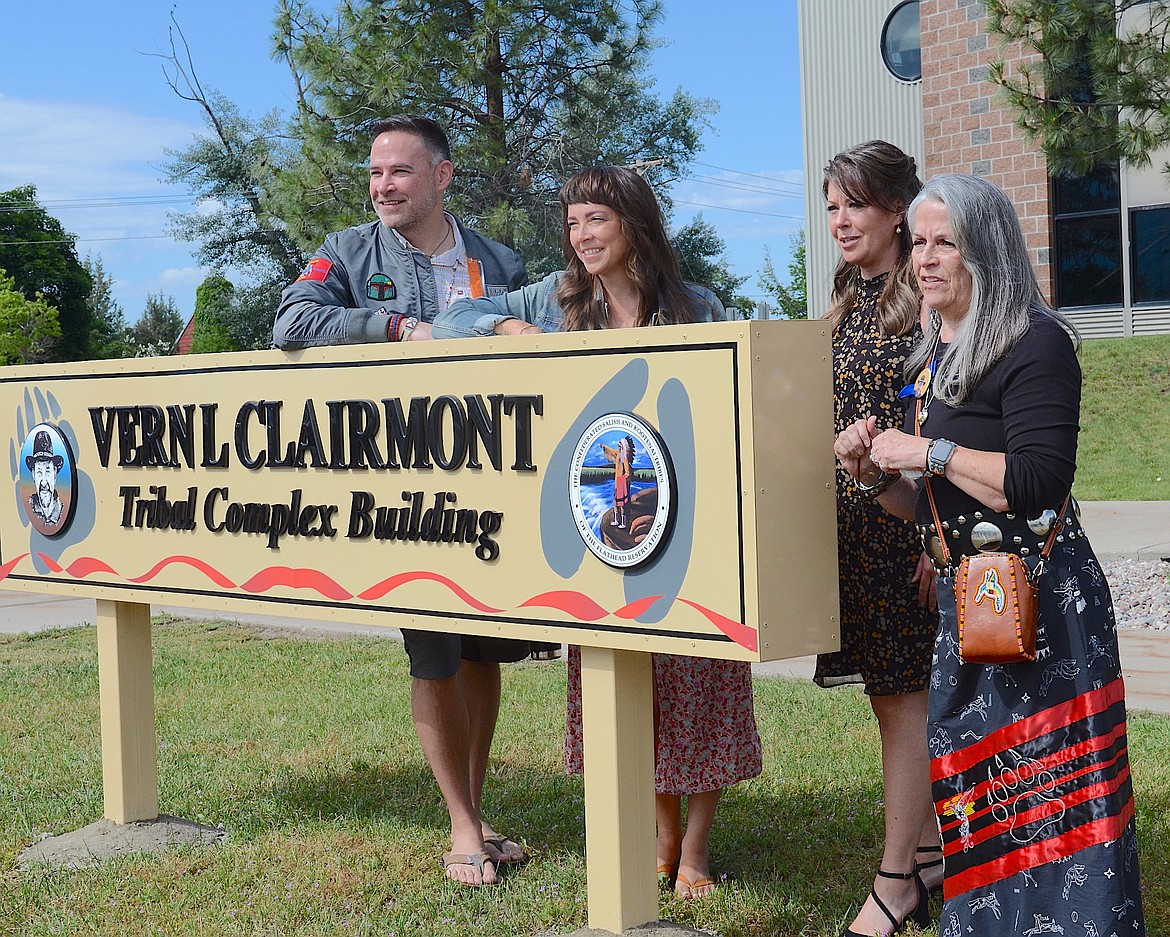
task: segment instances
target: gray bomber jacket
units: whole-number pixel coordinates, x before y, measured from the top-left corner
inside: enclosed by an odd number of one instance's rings
[[[273,341],[278,348],[290,350],[316,346],[386,341],[387,312],[402,312],[430,322],[438,312],[436,281],[429,260],[424,254],[406,249],[395,234],[378,220],[329,235],[300,278],[284,289],[274,322]],[[469,257],[480,262],[486,296],[500,295],[523,286],[528,278],[523,262],[515,252],[501,244],[472,232],[456,220]]]

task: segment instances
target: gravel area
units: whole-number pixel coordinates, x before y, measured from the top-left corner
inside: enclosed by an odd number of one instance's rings
[[[1115,560],[1102,563],[1112,594],[1118,627],[1170,631],[1170,562],[1163,560],[1140,561],[1136,560]]]

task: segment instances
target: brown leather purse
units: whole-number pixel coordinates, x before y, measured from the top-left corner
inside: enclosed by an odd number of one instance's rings
[[[997,664],[1035,661],[1038,614],[1038,589],[1036,584],[1060,530],[1069,504],[1070,494],[1063,503],[1042,550],[1035,571],[1030,571],[1020,555],[1000,552],[979,553],[961,558],[955,577],[955,592],[958,622],[959,656],[966,663]],[[924,481],[945,563],[951,568],[950,554],[927,474]]]

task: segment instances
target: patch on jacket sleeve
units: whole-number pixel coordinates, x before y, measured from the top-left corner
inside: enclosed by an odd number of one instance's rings
[[[326,258],[319,257],[311,260],[297,279],[297,282],[308,280],[321,282],[325,280],[333,265],[332,261]]]

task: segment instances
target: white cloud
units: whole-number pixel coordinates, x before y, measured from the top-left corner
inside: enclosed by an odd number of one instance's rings
[[[36,186],[39,203],[78,239],[79,256],[101,256],[107,274],[114,279],[115,296],[133,321],[142,310],[147,292],[173,291],[182,310],[192,307],[194,287],[203,277],[192,263],[189,245],[177,242],[167,234],[167,212],[191,210],[192,204],[184,187],[165,184],[161,167],[167,158],[165,149],[183,149],[202,128],[197,124],[163,117],[153,117],[114,107],[76,102],[16,98],[0,95],[0,192],[30,183]],[[166,275],[169,270],[194,271],[181,277]]]
[[[45,199],[73,199],[107,195],[155,195],[167,191],[161,184],[161,163],[166,159],[165,148],[182,148],[201,130],[200,125],[166,118],[152,117],[105,106],[70,102],[29,100],[0,96],[0,137],[6,141],[0,161],[0,184],[7,188],[29,182],[37,183],[39,196]]]

